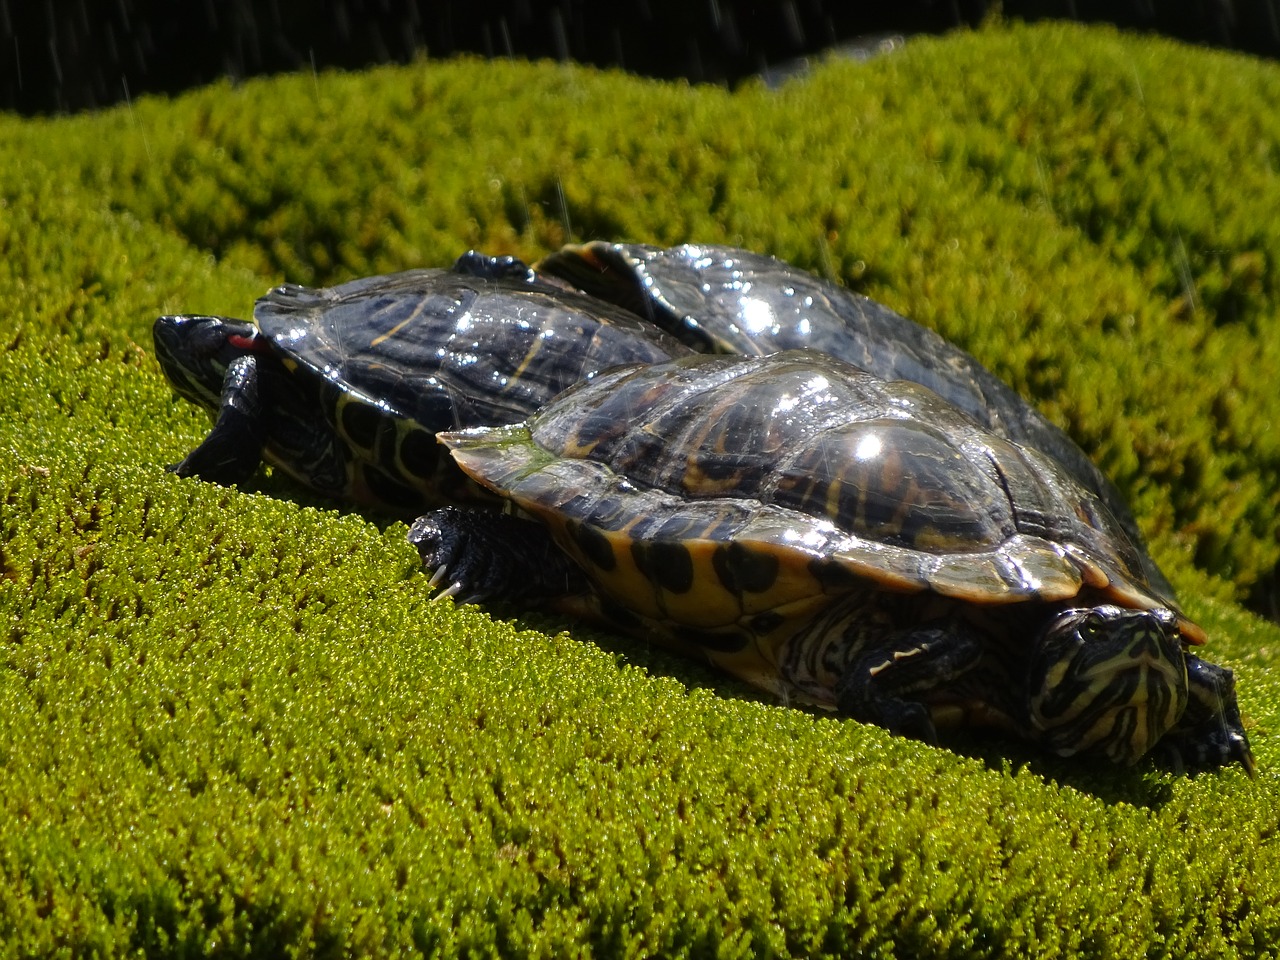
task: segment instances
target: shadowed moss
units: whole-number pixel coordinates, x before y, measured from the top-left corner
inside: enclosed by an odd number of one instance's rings
[[[1270,731],[1280,716],[1279,631],[1231,603],[1266,583],[1276,564],[1276,276],[1280,67],[1099,30],[1005,28],[926,41],[865,65],[832,64],[779,92],[693,88],[547,64],[458,62],[251,83],[64,121],[0,121],[0,937],[0,954],[499,955],[1262,956],[1280,940],[1280,781]],[[149,324],[158,313],[181,310],[247,315],[254,297],[281,280],[315,282],[450,260],[469,245],[534,257],[566,240],[600,236],[652,241],[724,240],[775,253],[854,286],[959,340],[1066,426],[1121,483],[1211,641],[1210,658],[1234,667],[1261,774],[1251,782],[1237,769],[1190,779],[1045,759],[1006,742],[958,742],[939,750],[772,703],[715,674],[638,645],[532,617],[524,627],[431,599],[401,525],[316,506],[279,477],[233,491],[165,474],[208,430],[204,415],[173,397],[151,355]]]

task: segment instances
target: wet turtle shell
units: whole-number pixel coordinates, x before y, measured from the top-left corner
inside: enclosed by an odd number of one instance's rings
[[[464,471],[543,525],[589,581],[585,596],[565,598],[560,607],[704,656],[735,675],[778,693],[911,731],[953,725],[993,726],[1037,740],[1061,755],[1094,750],[1122,763],[1135,761],[1181,721],[1189,699],[1206,702],[1207,726],[1231,731],[1229,741],[1190,751],[1218,763],[1249,756],[1225,671],[1195,659],[1193,686],[1208,668],[1210,692],[1189,691],[1187,644],[1203,642],[1204,633],[1144,576],[1140,552],[1105,506],[1051,458],[997,437],[918,384],[882,380],[825,354],[795,350],[764,358],[693,356],[654,366],[615,369],[565,393],[521,425],[441,434]],[[438,542],[421,521],[410,540]]]
[[[760,356],[801,347],[823,351],[889,380],[906,380],[925,385],[996,435],[1034,448],[1058,460],[1076,480],[1101,498],[1135,544],[1144,544],[1137,523],[1121,493],[1075,442],[969,354],[932,331],[868,298],[821,279],[773,257],[727,246],[692,243],[667,249],[644,244],[595,242],[565,247],[535,265],[540,275],[556,277],[646,317],[699,351]],[[1165,575],[1142,548],[1141,559],[1146,576],[1166,594],[1174,592]]]
[[[210,437],[175,470],[228,484],[245,480],[263,459],[321,495],[409,514],[438,503],[470,498],[475,493],[434,441],[437,430],[520,421],[570,385],[619,363],[650,363],[689,353],[689,349],[623,308],[520,276],[474,276],[459,270],[413,270],[361,279],[323,290],[284,284],[257,301],[253,324],[218,317],[170,316],[157,319],[154,329],[157,358],[178,393],[208,409],[218,420]]]

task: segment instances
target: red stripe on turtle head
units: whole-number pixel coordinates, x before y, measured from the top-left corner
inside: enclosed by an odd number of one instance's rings
[[[228,334],[226,341],[231,346],[251,352],[264,352],[269,350],[269,341],[260,332],[255,330],[253,334],[249,336],[238,334]]]

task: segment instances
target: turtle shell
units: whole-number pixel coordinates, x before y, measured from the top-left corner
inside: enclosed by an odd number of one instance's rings
[[[253,317],[278,364],[267,364],[263,378],[268,427],[262,458],[326,497],[377,506],[409,516],[438,503],[470,499],[475,491],[434,441],[437,430],[519,421],[576,382],[620,363],[653,363],[691,352],[676,340],[622,308],[579,293],[513,277],[477,277],[453,271],[422,269],[365,278],[322,290],[285,284],[258,300]],[[216,406],[220,380],[207,386],[205,403]]]
[[[596,242],[564,248],[537,264],[538,272],[561,278],[650,319],[697,350],[761,356],[784,350],[805,348],[823,351],[889,380],[908,380],[928,387],[994,434],[1046,453],[1064,466],[1074,479],[1102,500],[1138,548],[1145,576],[1167,594],[1174,592],[1165,575],[1143,549],[1137,522],[1120,492],[1075,442],[969,354],[932,331],[871,300],[769,256],[726,246],[693,243],[664,250],[650,245]]]
[[[769,627],[812,614],[854,582],[895,593],[928,593],[976,605],[1059,603],[1078,597],[1135,609],[1168,608],[1178,616],[1184,640],[1200,643],[1204,634],[1145,578],[1140,553],[1105,506],[1051,458],[994,436],[917,383],[884,381],[823,353],[792,351],[765,358],[694,356],[647,368],[614,369],[566,393],[521,425],[441,435],[466,473],[549,525],[561,546],[580,563],[606,598],[648,620],[697,630],[702,648],[732,647],[735,634],[767,635]],[[734,672],[767,672],[775,666],[764,662]]]
[[[689,353],[671,337],[626,310],[588,296],[514,278],[481,278],[444,270],[423,269],[359,279],[329,289],[281,285],[257,301],[253,316],[291,370],[326,380],[360,406],[392,411],[431,431],[469,425],[511,423],[522,419],[567,387],[617,363],[654,362]]]

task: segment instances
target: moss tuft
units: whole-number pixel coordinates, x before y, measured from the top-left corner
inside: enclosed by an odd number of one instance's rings
[[[0,120],[0,751],[0,954],[670,956],[1262,956],[1280,943],[1280,758],[1269,735],[1280,720],[1280,631],[1233,604],[1275,582],[1280,358],[1271,325],[1280,297],[1280,179],[1280,67],[1099,29],[1011,26],[910,43],[903,52],[861,64],[832,63],[780,90],[694,88],[551,64],[462,61],[244,83],[67,120]],[[151,354],[150,322],[164,311],[248,314],[255,296],[280,281],[317,282],[450,260],[469,246],[533,258],[566,240],[599,236],[657,242],[726,241],[774,253],[875,296],[961,342],[1068,428],[1123,486],[1211,640],[1210,657],[1233,666],[1260,768],[1256,782],[1234,769],[1189,779],[1051,760],[990,740],[939,750],[789,708],[657,651],[537,617],[516,624],[431,599],[402,527],[316,505],[276,476],[231,491],[165,473],[208,429],[204,415],[173,398]]]

